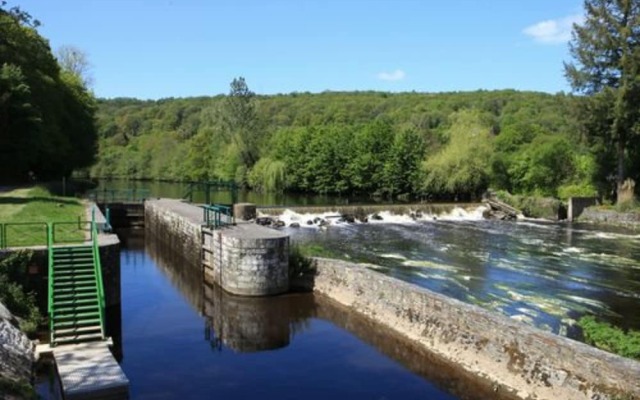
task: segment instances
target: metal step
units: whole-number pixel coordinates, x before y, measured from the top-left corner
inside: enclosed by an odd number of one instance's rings
[[[86,281],[78,282],[71,281],[67,282],[56,282],[54,279],[54,289],[57,293],[61,289],[72,289],[74,288],[79,289],[83,289],[96,288],[95,280]]]
[[[94,325],[90,325],[78,327],[66,328],[58,329],[54,331],[55,337],[73,336],[76,335],[91,333],[101,332],[101,326],[98,324]]]
[[[54,275],[54,283],[60,283],[73,282],[79,284],[86,283],[90,283],[95,281],[95,276],[92,274],[70,274],[68,275]]]
[[[54,298],[54,309],[57,309],[57,307],[62,307],[75,305],[79,305],[94,304],[92,303],[98,304],[98,301],[95,295],[85,296],[82,299],[77,296],[69,296],[70,300],[66,300],[56,301],[56,298]]]
[[[101,340],[104,338],[100,332],[95,334],[77,335],[73,336],[69,336],[62,338],[55,338],[55,345],[70,344],[81,343],[81,342]]]
[[[59,319],[64,317],[68,315],[76,315],[80,312],[89,312],[87,311],[99,312],[99,306],[96,300],[96,304],[81,305],[70,307],[66,307],[55,309],[55,319],[59,320]]]
[[[94,284],[94,287],[89,286],[85,287],[81,287],[75,288],[71,287],[67,287],[56,290],[53,297],[55,301],[55,299],[68,298],[72,298],[75,296],[80,296],[84,297],[90,295],[96,296],[98,291]]]
[[[55,331],[59,329],[70,328],[78,327],[89,326],[101,323],[100,318],[92,318],[90,319],[73,320],[65,321],[60,321],[54,322],[53,326]]]

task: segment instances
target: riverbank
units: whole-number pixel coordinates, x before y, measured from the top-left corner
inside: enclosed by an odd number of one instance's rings
[[[640,373],[640,363],[602,351],[581,343],[530,327],[512,319],[387,276],[353,263],[317,258],[315,273],[308,275],[298,284],[332,299],[402,335],[470,372],[494,382],[496,390],[516,393],[520,398],[539,399],[560,398],[570,400],[599,398],[608,399],[618,396],[640,396],[640,383],[636,380]]]

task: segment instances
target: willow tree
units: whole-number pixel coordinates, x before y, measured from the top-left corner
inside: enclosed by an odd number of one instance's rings
[[[616,180],[619,189],[627,175],[625,169],[625,159],[630,146],[640,135],[640,56],[640,0],[585,0],[585,20],[583,24],[574,24],[570,49],[574,62],[565,63],[565,73],[574,91],[588,96],[585,100],[587,109],[606,109],[605,113],[591,114],[587,134],[594,136],[599,136],[615,147],[617,165]]]

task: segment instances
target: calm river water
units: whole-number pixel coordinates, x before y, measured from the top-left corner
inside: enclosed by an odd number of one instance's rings
[[[491,388],[463,376],[454,367],[386,332],[328,300],[309,294],[296,294],[266,298],[243,298],[229,295],[215,287],[204,285],[197,268],[185,264],[178,255],[168,253],[151,239],[120,232],[122,242],[121,267],[122,310],[120,324],[112,320],[112,335],[116,336],[122,367],[131,382],[131,399],[242,399],[247,398],[304,399],[481,399],[495,396]]]

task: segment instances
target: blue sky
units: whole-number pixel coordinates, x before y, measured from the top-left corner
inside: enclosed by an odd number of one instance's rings
[[[9,0],[9,6],[19,5],[43,23],[39,32],[49,39],[53,50],[62,45],[75,45],[87,53],[92,64],[93,90],[100,97],[132,97],[145,98],[180,97],[226,93],[233,77],[244,76],[253,91],[263,94],[334,90],[365,90],[433,92],[507,88],[550,92],[569,91],[563,72],[562,62],[569,60],[567,43],[572,22],[580,20],[582,0],[255,0]]]

